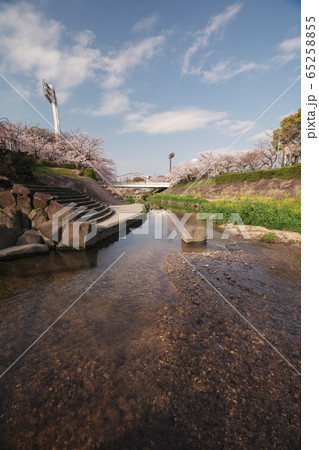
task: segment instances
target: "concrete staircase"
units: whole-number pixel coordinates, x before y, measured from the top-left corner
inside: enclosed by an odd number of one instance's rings
[[[113,215],[114,211],[105,203],[97,201],[86,195],[68,188],[52,186],[48,186],[37,184],[31,184],[23,183],[23,186],[29,188],[32,193],[39,192],[51,194],[56,202],[66,206],[68,205],[72,206],[71,214],[74,210],[78,210],[76,215],[72,219],[73,223],[81,218],[87,222],[91,223],[95,221],[99,223],[104,221]]]

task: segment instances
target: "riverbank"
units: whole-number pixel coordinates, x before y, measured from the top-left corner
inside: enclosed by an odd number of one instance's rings
[[[271,198],[247,198],[236,201],[222,200],[210,201],[197,198],[193,198],[187,195],[181,197],[164,194],[158,194],[148,198],[148,204],[160,207],[171,209],[175,208],[188,212],[198,212],[212,214],[217,213],[223,215],[214,221],[219,224],[221,223],[236,222],[239,218],[245,226],[250,225],[263,227],[269,230],[281,230],[292,231],[300,233],[301,229],[301,204],[298,200],[287,198],[282,198],[278,200]]]
[[[279,199],[283,197],[294,198],[300,200],[301,196],[301,165],[289,166],[278,169],[253,171],[249,172],[235,173],[235,172],[219,175],[211,179],[207,179],[178,184],[167,189],[165,193],[169,195],[182,196],[187,194],[191,197],[196,197],[211,200],[223,199],[226,200],[232,200],[255,196],[262,197],[270,197],[274,199]]]
[[[284,197],[294,198],[300,200],[301,196],[301,180],[299,179],[284,180],[278,179],[274,179],[270,180],[262,180],[255,182],[250,182],[246,181],[233,183],[215,184],[194,184],[177,185],[170,188],[165,191],[165,194],[179,196],[186,194],[192,197],[212,200],[217,199],[233,200],[249,196],[270,197],[277,199]]]
[[[292,244],[300,246],[301,242],[301,234],[296,232],[270,229],[264,227],[247,225],[244,227],[238,225],[234,225],[221,224],[216,227],[222,232],[226,232],[229,237],[240,237],[244,238],[246,236],[254,240],[271,243]]]

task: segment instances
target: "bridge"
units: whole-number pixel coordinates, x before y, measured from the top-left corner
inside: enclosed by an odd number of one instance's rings
[[[119,182],[114,184],[113,186],[119,188],[167,188],[171,185],[170,184],[169,182],[160,182],[148,181],[145,181],[141,182]]]

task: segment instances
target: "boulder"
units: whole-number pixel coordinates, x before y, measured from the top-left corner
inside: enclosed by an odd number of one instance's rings
[[[45,242],[44,241],[40,234],[37,230],[27,230],[20,236],[16,242],[16,246],[19,246],[31,244],[42,244]]]
[[[21,210],[24,214],[29,215],[31,212],[32,211],[31,198],[26,196],[18,196],[17,199],[17,208]]]
[[[56,235],[57,236],[53,236],[54,229],[52,232],[52,222],[46,222],[39,226],[39,230],[40,234],[44,241],[50,248],[54,248],[57,244],[61,238],[62,230],[61,232],[62,227],[62,223],[58,224]],[[53,238],[54,237],[57,239],[53,240]]]
[[[65,205],[63,205],[53,200],[51,200],[49,205],[46,210],[48,216],[51,221],[53,216],[53,215],[65,207]],[[61,219],[67,215],[68,213],[62,215],[61,218]]]
[[[0,192],[0,208],[8,208],[6,207],[15,208],[16,206],[16,200],[14,195],[11,191],[7,190],[7,191]]]
[[[36,255],[41,254],[45,254],[49,252],[49,247],[45,244],[27,244],[29,245],[14,246],[0,250],[0,260],[7,260],[24,257]]]
[[[10,230],[8,228],[6,225],[0,224],[0,250],[8,247],[14,246],[17,238],[15,234]]]
[[[63,228],[60,242],[57,244],[56,248],[61,249],[83,249],[95,245],[98,240],[98,236],[94,229],[92,224],[87,222],[70,222]],[[91,236],[90,237],[91,231],[93,231]]]
[[[17,237],[21,235],[22,233],[21,213],[15,209],[10,208],[6,208],[4,209],[0,209],[0,224],[6,225],[8,229],[12,231],[16,236]]]
[[[53,196],[49,194],[46,193],[36,192],[33,197],[33,204],[34,208],[40,208],[45,209],[53,198]]]
[[[31,190],[28,188],[22,185],[14,184],[12,187],[12,192],[13,192],[19,195],[27,196],[31,196]]]
[[[207,235],[206,228],[202,226],[196,226],[188,225],[186,224],[184,229],[181,234],[181,238],[184,242],[188,244],[190,243],[201,242],[205,242],[207,239]]]
[[[31,227],[35,229],[39,229],[39,228],[43,223],[47,222],[48,218],[46,212],[42,209],[35,209],[33,210],[32,210],[28,217],[31,221]]]

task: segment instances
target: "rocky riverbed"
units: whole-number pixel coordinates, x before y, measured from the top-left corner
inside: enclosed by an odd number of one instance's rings
[[[158,449],[298,449],[300,442],[300,265],[300,248],[276,243],[233,243],[224,245],[221,240],[201,246],[181,244],[180,240],[155,240],[151,231],[148,235],[130,233],[126,238],[100,250],[92,249],[80,254],[54,253],[24,260],[1,263],[0,278],[2,289],[0,338],[2,351],[1,366],[2,372],[77,298],[115,261],[126,252],[119,260],[42,339],[1,378],[0,439],[1,448]],[[150,218],[150,231],[154,230],[155,213]],[[168,222],[167,233],[172,232]]]
[[[299,448],[300,394],[300,323],[300,283],[296,259],[285,262],[285,269],[278,245],[271,259],[262,260],[242,252],[218,252],[198,254],[171,254],[166,261],[166,271],[178,294],[179,302],[166,309],[166,313],[158,322],[163,338],[161,362],[163,378],[163,387],[179,427],[183,428],[184,448],[243,448],[248,449]]]

